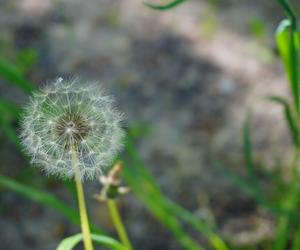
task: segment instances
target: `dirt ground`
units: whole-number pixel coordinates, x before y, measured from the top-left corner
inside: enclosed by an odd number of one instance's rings
[[[280,107],[265,101],[264,96],[272,94],[288,95],[286,80],[274,48],[273,33],[282,15],[275,1],[227,0],[215,1],[190,0],[170,12],[155,12],[147,8],[139,0],[75,0],[45,1],[31,0],[1,0],[0,5],[0,52],[4,58],[14,56],[15,51],[33,47],[39,54],[37,62],[28,73],[28,78],[37,84],[59,77],[78,76],[85,80],[97,80],[104,85],[109,93],[115,95],[120,108],[125,113],[128,127],[146,125],[148,132],[139,139],[138,148],[142,158],[155,176],[165,194],[199,216],[207,214],[215,221],[223,235],[238,245],[254,244],[272,237],[272,219],[249,198],[230,182],[213,162],[217,159],[234,169],[243,169],[242,145],[242,125],[248,110],[252,110],[252,131],[256,159],[271,166],[276,158],[288,159],[290,143]],[[53,210],[39,206],[11,192],[3,192],[0,197],[3,204],[0,222],[1,250],[53,250],[62,237],[79,231]],[[131,193],[121,204],[127,227],[136,249],[153,250],[181,249],[173,237],[151,216]],[[23,159],[8,142],[1,150],[1,170],[12,177],[24,166]],[[24,105],[28,98],[0,79],[0,96]],[[105,228],[112,229],[106,209],[92,200],[90,195],[89,202],[93,218],[104,221]],[[65,199],[65,195],[58,184],[50,183],[46,188]],[[256,36],[250,28],[257,22],[263,23],[263,33]],[[94,194],[100,186],[96,182],[87,184],[87,194]]]

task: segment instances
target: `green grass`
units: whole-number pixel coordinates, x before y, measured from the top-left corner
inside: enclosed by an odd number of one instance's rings
[[[291,99],[287,99],[277,96],[268,96],[269,100],[282,106],[283,110],[283,115],[290,133],[294,149],[294,156],[290,163],[280,164],[273,170],[264,170],[264,163],[258,164],[255,160],[251,139],[251,116],[247,115],[243,130],[243,149],[245,172],[245,176],[238,174],[218,161],[217,164],[223,171],[226,176],[242,190],[256,201],[260,207],[273,214],[276,224],[276,235],[271,247],[266,249],[278,250],[289,249],[296,250],[300,249],[300,217],[299,172],[298,167],[300,159],[300,97],[299,74],[299,53],[300,35],[298,29],[298,21],[288,1],[282,0],[277,0],[288,18],[280,23],[275,34],[276,43],[288,79]],[[217,228],[214,228],[205,221],[164,195],[147,166],[142,162],[134,145],[134,138],[144,136],[145,130],[138,127],[130,129],[126,140],[125,151],[122,157],[125,166],[124,173],[124,178],[137,196],[147,209],[174,237],[184,250],[205,250],[207,245],[216,250],[226,250],[233,249],[221,238]],[[75,224],[79,225],[79,216],[77,211],[63,201],[33,185],[22,183],[22,178],[18,179],[0,175],[0,185],[1,191],[10,190],[44,206],[56,210],[66,218]],[[8,83],[21,89],[26,94],[30,95],[35,88],[33,84],[25,78],[24,73],[26,73],[29,65],[37,59],[35,52],[30,51],[18,57],[18,65],[13,64],[4,59],[0,59],[0,76]],[[21,151],[20,142],[15,129],[15,125],[18,121],[21,110],[18,106],[5,100],[0,100],[0,127],[7,138]],[[92,231],[102,235],[93,235],[93,240],[111,249],[125,249],[120,243],[106,235],[98,226],[92,224]],[[78,234],[64,239],[57,250],[64,250],[73,249],[82,239],[82,235]],[[144,4],[155,10],[164,11],[170,10],[186,0],[175,0],[163,5],[155,5],[148,2]],[[263,23],[254,22],[250,28],[259,36],[262,32]],[[265,189],[259,177],[258,172],[264,174],[268,184],[271,188]],[[70,192],[74,198],[74,184],[66,182],[64,185]],[[186,229],[187,226],[197,232],[196,237],[189,234]],[[285,171],[290,171],[290,181],[286,181],[283,176]]]

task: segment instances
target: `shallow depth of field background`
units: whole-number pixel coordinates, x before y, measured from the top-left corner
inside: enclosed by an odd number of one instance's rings
[[[288,92],[285,76],[275,48],[273,34],[283,15],[275,1],[229,0],[191,0],[167,12],[159,12],[149,9],[138,0],[0,0],[0,58],[13,64],[36,86],[59,77],[77,76],[85,80],[98,80],[110,94],[115,96],[120,110],[126,114],[126,126],[135,133],[136,143],[140,156],[156,179],[165,194],[196,215],[217,226],[223,238],[241,247],[258,245],[274,238],[274,220],[271,214],[262,209],[237,186],[230,181],[216,162],[222,162],[224,167],[239,172],[243,172],[242,127],[248,111],[252,111],[251,131],[255,154],[255,162],[267,168],[290,157],[290,141],[280,107],[266,101],[263,96],[274,94],[286,96]],[[0,189],[0,250],[53,250],[61,239],[79,231],[79,227],[72,225],[66,218],[50,208],[38,204],[6,189]],[[182,249],[168,230],[148,212],[133,192],[118,200],[124,220],[135,248],[141,250],[173,250]],[[0,170],[2,175],[11,177],[25,184],[46,190],[71,204],[76,204],[61,182],[44,176],[37,169],[29,168],[28,162],[0,129]],[[100,184],[95,181],[85,184],[91,220],[102,225],[108,232],[114,232],[106,207],[92,199],[92,195],[100,190]],[[4,79],[0,78],[0,97],[23,106],[28,100],[28,96]],[[192,232],[193,236],[201,241],[201,237]],[[263,183],[268,184],[268,179],[262,178]]]

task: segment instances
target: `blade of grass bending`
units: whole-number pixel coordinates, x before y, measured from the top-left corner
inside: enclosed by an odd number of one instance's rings
[[[113,250],[126,250],[126,248],[120,243],[114,239],[110,237],[102,235],[98,235],[92,234],[91,237],[94,242],[98,243],[98,244]],[[61,241],[61,242],[57,248],[55,249],[58,250],[72,250],[77,244],[83,240],[83,238],[82,234],[77,234],[68,237]]]
[[[300,34],[299,36],[297,18],[291,5],[290,1],[286,0],[277,0],[283,9],[286,13],[290,22],[290,32],[289,43],[286,41],[289,46],[290,63],[292,78],[298,86],[298,96],[299,94],[299,67],[298,69],[299,63],[298,58],[299,42]]]
[[[203,250],[203,248],[187,235],[183,229],[177,218],[173,216],[170,212],[166,210],[161,202],[158,198],[157,193],[155,188],[151,185],[148,177],[144,178],[140,172],[134,167],[132,163],[126,160],[124,163],[125,167],[124,170],[124,176],[126,180],[130,185],[137,195],[143,202],[146,206],[155,216],[160,221],[173,233],[175,237],[178,241],[185,249],[192,250]]]
[[[299,139],[299,133],[296,121],[292,113],[292,111],[288,101],[281,97],[277,96],[270,96],[269,95],[268,100],[275,102],[283,106],[286,121],[290,132],[291,137],[295,146],[298,147],[300,146]]]
[[[223,250],[227,249],[225,245],[222,241],[217,234],[213,233],[213,231],[208,229],[208,227],[195,216],[189,213],[189,212],[170,200],[163,196],[160,191],[157,191],[151,183],[145,181],[138,184],[134,190],[140,198],[146,205],[152,213],[153,213],[161,220],[167,219],[168,221],[165,225],[170,228],[177,237],[182,237],[181,240],[186,244],[188,238],[183,235],[178,233],[179,232],[183,233],[179,221],[173,220],[178,218],[186,222],[194,227],[195,229],[206,237],[214,248],[219,250]],[[148,178],[141,177],[141,174],[137,174],[136,178],[130,181],[128,175],[126,180],[133,186],[137,179],[144,179]],[[161,210],[166,216],[160,216],[159,211]],[[128,168],[132,167],[131,163]],[[158,211],[154,209],[157,207]],[[171,221],[173,223],[167,223]],[[191,247],[186,249],[192,249]],[[128,174],[131,175],[131,173]]]
[[[228,249],[225,244],[218,235],[213,232],[208,226],[197,217],[175,203],[171,201],[162,194],[159,188],[151,175],[147,170],[139,158],[137,153],[134,148],[129,137],[126,142],[126,149],[131,159],[130,163],[125,164],[130,164],[125,170],[125,178],[133,184],[136,184],[137,180],[140,182],[137,187],[136,192],[141,195],[141,198],[145,198],[142,196],[148,195],[150,202],[155,199],[157,204],[169,214],[179,218],[194,227],[198,231],[206,237],[207,237],[211,244],[215,249],[222,250]],[[132,181],[129,180],[133,178]],[[132,176],[135,176],[134,179]]]
[[[3,78],[11,83],[15,84],[17,86],[22,89],[25,93],[29,94],[34,90],[34,86],[28,81],[24,78],[21,72],[13,65],[7,62],[2,59],[0,59],[0,74]]]
[[[73,223],[77,225],[80,225],[80,221],[78,212],[63,202],[58,199],[54,196],[50,194],[33,188],[22,184],[8,177],[1,175],[0,176],[0,186],[11,190],[18,193],[23,196],[43,205],[56,209]],[[102,231],[98,229],[95,225],[91,225],[93,231],[98,233],[102,233]]]
[[[297,116],[300,117],[300,101],[299,96],[300,92],[299,83],[298,55],[299,43],[299,33],[296,27],[296,20],[290,14],[290,20],[286,19],[281,22],[278,27],[275,34],[277,46],[284,65],[285,69],[287,73],[290,84],[290,90],[292,95],[295,108],[297,112]]]
[[[173,202],[163,195],[160,190],[153,177],[141,161],[130,140],[128,142],[126,149],[130,151],[132,156],[135,160],[135,164],[139,172],[139,176],[143,177],[139,179],[147,180],[146,188],[151,189],[151,192],[147,190],[150,193],[155,193],[160,199],[160,204],[164,204],[166,211],[172,211],[175,216],[186,222],[192,226],[200,233],[204,235],[215,249],[223,250],[228,249],[226,245],[218,235],[207,225],[197,217],[188,211],[177,204]]]
[[[163,11],[168,10],[175,7],[180,4],[186,1],[187,0],[174,0],[174,1],[164,5],[159,5],[153,4],[146,2],[144,2],[144,6],[145,5],[155,10]]]
[[[180,206],[163,195],[149,173],[144,166],[140,165],[138,169],[142,171],[137,175],[136,179],[147,180],[147,183],[143,182],[138,186],[136,192],[140,193],[143,196],[146,192],[149,196],[150,202],[156,200],[155,204],[161,204],[159,205],[169,213],[171,212],[175,217],[179,218],[189,224],[200,233],[204,235],[215,249],[222,250],[227,249],[226,245],[218,235],[207,225],[198,218],[185,209]],[[144,187],[143,191],[138,187]],[[132,165],[128,166],[132,168]]]
[[[154,216],[171,231],[177,240],[182,246],[184,249],[191,250],[204,250],[204,248],[202,247],[188,235],[187,235],[182,226],[176,217],[170,211],[166,210],[164,206],[158,198],[156,194],[150,191],[151,185],[145,180],[141,180],[141,176],[137,173],[133,173],[129,170],[132,168],[132,164],[129,164],[126,160],[124,163],[125,166],[124,171],[124,177],[136,194],[142,201]]]
[[[200,221],[200,219],[195,216],[188,211],[169,199],[164,199],[167,204],[168,208],[167,210],[169,210],[173,211],[176,216],[180,218],[184,221],[191,225],[200,233],[207,232],[205,233],[209,241],[213,247],[217,250],[228,250],[228,248],[222,239],[211,229]]]
[[[290,6],[290,5],[287,0],[277,0],[277,1],[281,6],[286,13],[289,18],[296,21],[296,16],[293,11],[291,7]]]

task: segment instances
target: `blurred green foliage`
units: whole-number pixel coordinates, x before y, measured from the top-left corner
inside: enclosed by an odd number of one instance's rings
[[[264,39],[266,35],[266,29],[265,24],[262,20],[257,17],[253,17],[251,21],[250,19],[249,27],[250,31],[255,38],[259,40]]]
[[[299,204],[300,206],[299,191],[299,174],[300,152],[299,138],[300,122],[300,111],[299,60],[299,49],[300,37],[297,16],[299,17],[299,3],[295,1],[277,0],[277,1],[287,16],[287,18],[280,23],[276,32],[276,43],[288,77],[290,90],[292,101],[278,96],[271,96],[268,99],[281,105],[284,111],[284,117],[288,126],[294,147],[294,155],[289,167],[290,181],[285,181],[284,166],[280,166],[271,171],[264,171],[273,185],[273,194],[269,194],[265,195],[257,177],[252,149],[250,131],[250,117],[248,116],[245,123],[243,134],[245,163],[246,169],[246,177],[242,177],[226,168],[226,175],[230,177],[233,181],[249,195],[253,197],[258,203],[276,215],[276,233],[274,243],[269,249],[283,250],[284,249],[300,249]],[[257,19],[253,19],[250,23],[250,30],[256,38],[260,38],[265,35],[265,30],[264,23]],[[159,10],[167,10],[177,5],[172,6],[168,5],[159,7]],[[151,6],[149,6],[153,9],[158,9]]]
[[[300,217],[299,207],[300,203],[299,188],[299,174],[298,167],[300,159],[300,140],[299,136],[300,122],[300,97],[299,74],[299,36],[297,19],[295,14],[287,1],[283,0],[277,0],[287,15],[287,19],[281,22],[276,32],[276,41],[288,78],[292,101],[278,96],[272,96],[267,98],[283,107],[284,114],[293,142],[295,154],[291,164],[292,173],[290,182],[285,182],[282,165],[267,172],[255,164],[251,142],[251,118],[248,114],[243,131],[243,139],[246,174],[242,176],[219,163],[227,176],[250,196],[254,198],[261,206],[275,215],[276,219],[276,236],[273,244],[269,249],[275,249],[280,250],[285,249],[289,246],[294,250],[300,249],[300,229],[299,225]],[[217,229],[210,225],[164,195],[148,169],[142,162],[134,145],[134,139],[144,134],[145,130],[138,127],[129,129],[125,147],[126,151],[122,157],[125,164],[124,176],[129,185],[151,213],[169,230],[184,249],[193,250],[205,249],[205,248],[184,229],[187,224],[205,238],[213,249],[220,250],[229,250],[228,244],[219,236]],[[54,208],[75,224],[79,224],[79,216],[77,211],[52,195],[35,187],[30,186],[15,179],[0,175],[0,187],[13,191],[29,199],[48,207]],[[20,88],[25,93],[30,95],[35,88],[31,82],[26,80],[25,76],[37,61],[38,55],[35,50],[27,49],[17,54],[15,62],[11,63],[4,59],[0,59],[0,76],[9,83]],[[18,106],[5,100],[0,100],[0,126],[5,135],[21,150],[20,142],[15,130],[15,125],[19,118],[21,110]],[[105,233],[96,226],[92,224],[92,230],[100,235],[93,235],[93,240],[113,249],[122,249],[120,243],[105,235]],[[250,24],[250,31],[258,38],[264,36],[265,32],[264,22],[254,18]],[[72,249],[83,237],[79,234],[65,239],[57,250]],[[184,0],[176,0],[164,5],[156,5],[145,3],[148,7],[157,10],[169,10],[186,1]],[[273,188],[271,193],[266,194],[257,175],[257,171],[263,171]],[[73,196],[74,194],[74,186],[66,181],[65,185]],[[229,249],[236,249],[232,245]]]

